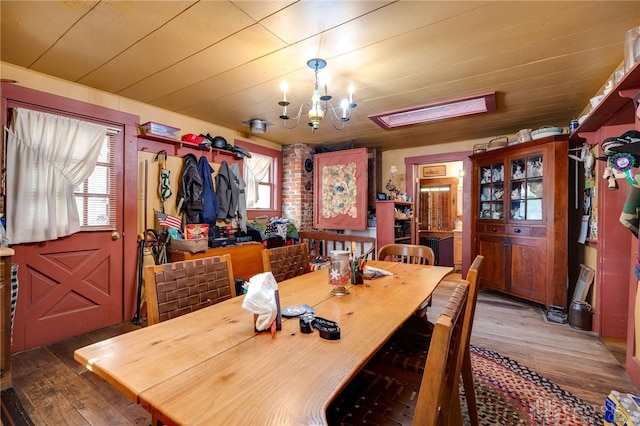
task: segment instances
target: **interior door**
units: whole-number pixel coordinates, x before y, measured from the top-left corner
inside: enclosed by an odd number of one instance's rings
[[[124,300],[123,265],[124,240],[121,236],[123,227],[123,190],[123,136],[116,134],[109,157],[111,165],[112,181],[117,196],[109,202],[115,202],[115,208],[111,210],[115,216],[115,226],[83,231],[54,241],[14,245],[15,254],[12,261],[18,264],[19,293],[13,332],[13,353],[116,324],[122,321]]]
[[[19,264],[19,297],[14,334],[13,351],[28,349],[119,323],[122,318],[123,288],[121,263],[123,248],[121,239],[112,240],[112,231],[82,232],[54,241],[14,246],[15,254],[13,262]]]
[[[454,229],[457,212],[457,197],[458,193],[457,189],[459,180],[456,178],[431,178],[429,179],[420,179],[419,184],[419,194],[418,198],[419,208],[418,220],[420,230],[425,231],[450,231]]]

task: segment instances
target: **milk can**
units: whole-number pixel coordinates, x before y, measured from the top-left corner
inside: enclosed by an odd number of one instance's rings
[[[592,308],[588,303],[581,301],[576,300],[572,304],[570,308],[569,317],[569,325],[574,328],[586,331],[592,331]]]

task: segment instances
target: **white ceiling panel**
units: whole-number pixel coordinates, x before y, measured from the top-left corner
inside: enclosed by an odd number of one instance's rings
[[[1,1],[1,60],[248,133],[246,119],[261,118],[275,123],[261,136],[280,144],[303,142],[312,144],[354,142],[355,146],[389,149],[498,136],[544,125],[565,126],[581,112],[624,58],[624,33],[640,23],[640,1],[615,1],[279,1],[21,1]],[[279,119],[280,81],[289,82],[289,115],[295,115],[300,105],[310,100],[315,76],[305,63],[316,56],[327,60],[326,72],[332,77],[327,90],[337,101],[346,94],[348,84],[354,83],[357,108],[344,130],[336,132],[325,117],[318,131],[312,134],[304,117],[296,129],[286,130]],[[376,126],[367,115],[481,93],[497,91],[497,112],[387,131]]]

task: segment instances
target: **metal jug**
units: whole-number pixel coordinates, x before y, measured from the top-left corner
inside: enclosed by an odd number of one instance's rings
[[[572,304],[570,308],[569,317],[569,325],[574,328],[586,331],[592,331],[592,310],[591,305],[583,301],[575,300]]]

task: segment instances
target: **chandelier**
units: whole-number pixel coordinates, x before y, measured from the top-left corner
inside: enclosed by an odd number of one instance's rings
[[[320,95],[319,84],[319,70],[325,68],[327,63],[324,59],[314,58],[307,61],[307,66],[314,70],[315,78],[315,84],[313,93],[311,97],[311,103],[303,103],[295,117],[289,117],[287,107],[291,103],[287,101],[286,94],[289,85],[285,82],[281,83],[282,99],[278,104],[283,108],[280,117],[283,121],[285,128],[291,129],[296,127],[299,123],[304,111],[308,110],[307,116],[309,120],[308,124],[312,129],[312,134],[319,128],[320,122],[325,116],[329,117],[331,123],[336,130],[340,130],[344,128],[346,122],[350,120],[353,108],[357,106],[353,101],[354,88],[352,84],[349,87],[349,98],[342,100],[339,107],[335,107],[329,102],[333,97],[327,93],[327,84],[324,85],[324,95]],[[295,124],[290,125],[291,121]]]

